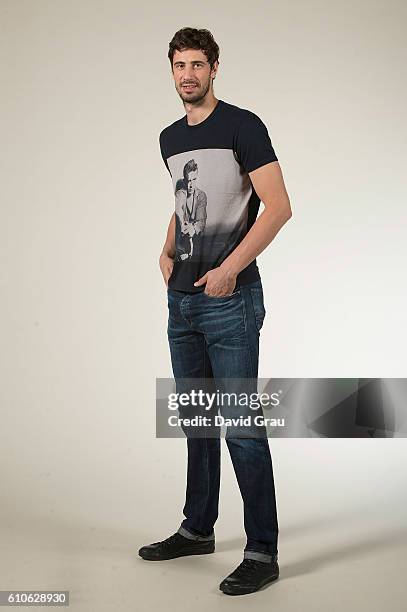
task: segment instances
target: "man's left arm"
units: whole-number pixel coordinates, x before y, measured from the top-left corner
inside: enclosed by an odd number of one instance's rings
[[[291,218],[292,214],[289,198],[286,189],[279,161],[273,161],[249,173],[250,179],[257,194],[265,207],[241,242],[223,262],[220,267],[233,281],[241,271],[245,268],[267,247],[287,221]]]
[[[266,126],[260,118],[253,111],[246,112],[235,133],[234,148],[238,162],[249,176],[253,186],[259,198],[264,204],[265,208],[256,220],[242,240],[219,266],[209,271],[193,285],[198,286],[206,283],[205,293],[215,296],[226,296],[232,293],[236,285],[236,278],[240,271],[247,267],[266,247],[270,243],[281,228],[292,215],[290,204],[279,163]]]
[[[279,161],[272,161],[248,173],[255,190],[265,207],[243,239],[218,268],[211,270],[202,277],[193,285],[198,286],[211,280],[215,288],[215,292],[210,294],[218,296],[229,295],[236,286],[236,278],[240,271],[247,267],[271,242],[286,222],[291,218],[292,214],[289,198],[286,189]]]

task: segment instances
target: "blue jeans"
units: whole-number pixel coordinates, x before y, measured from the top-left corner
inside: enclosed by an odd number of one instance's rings
[[[167,294],[169,315],[167,331],[174,379],[191,378],[212,379],[215,383],[220,379],[227,382],[228,378],[239,379],[250,378],[256,382],[258,377],[259,339],[265,313],[261,279],[238,287],[230,297],[211,297],[204,293],[187,294],[167,288]],[[272,461],[267,435],[260,437],[236,437],[226,434],[226,441],[243,501],[244,511],[244,524],[247,540],[244,552],[245,557],[268,562],[277,555],[278,525]],[[220,477],[221,441],[219,437],[197,438],[187,436],[188,459],[186,497],[183,513],[186,518],[182,522],[178,532],[191,539],[214,539],[214,525],[218,516]]]

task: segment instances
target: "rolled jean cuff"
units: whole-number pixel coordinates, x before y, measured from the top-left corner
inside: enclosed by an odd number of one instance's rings
[[[212,535],[206,536],[195,534],[193,534],[184,527],[181,525],[178,530],[178,534],[179,533],[183,536],[189,539],[199,541],[211,541],[215,539],[215,535],[214,533],[210,534]]]
[[[258,560],[256,561],[261,561],[266,563],[270,563],[273,561],[277,561],[278,559],[278,553],[264,553],[256,551],[246,550],[244,552],[244,558]]]

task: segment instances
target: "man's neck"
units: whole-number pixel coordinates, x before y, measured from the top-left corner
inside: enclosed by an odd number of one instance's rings
[[[187,121],[188,125],[195,125],[200,123],[206,119],[211,113],[217,105],[219,101],[213,95],[210,97],[205,97],[205,99],[201,101],[197,104],[184,103],[184,105],[187,117]]]

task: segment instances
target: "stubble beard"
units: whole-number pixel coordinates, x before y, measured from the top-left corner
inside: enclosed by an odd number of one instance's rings
[[[182,86],[180,86],[180,89],[177,89],[179,95],[184,103],[196,104],[200,102],[204,99],[208,92],[210,88],[210,82],[211,84],[210,78],[204,88],[200,86],[197,87],[198,90],[193,93],[188,93],[183,91]]]

